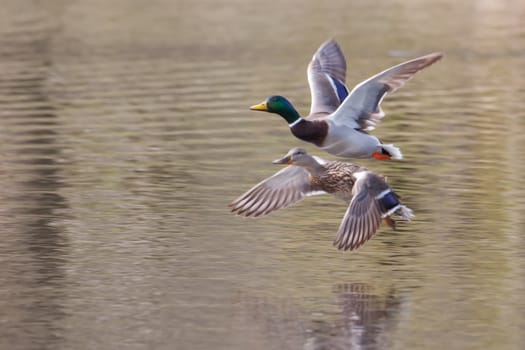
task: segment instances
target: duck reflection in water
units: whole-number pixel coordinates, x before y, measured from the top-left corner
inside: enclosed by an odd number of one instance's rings
[[[394,289],[387,289],[383,291],[376,290],[367,284],[355,283],[334,285],[333,291],[335,298],[333,302],[319,297],[296,300],[289,297],[281,298],[259,297],[250,293],[243,293],[236,304],[238,308],[235,327],[237,333],[239,329],[244,336],[239,339],[244,347],[263,344],[268,348],[276,348],[289,349],[301,348],[307,350],[388,349],[388,336],[396,326],[399,313],[404,309],[404,299],[397,294]],[[318,306],[310,307],[313,305],[335,305],[336,312],[329,306],[330,312],[325,309],[320,310]]]
[[[357,283],[335,285],[336,303],[340,311],[340,318],[330,323],[324,320],[312,320],[312,327],[309,331],[310,335],[304,347],[308,350],[333,349],[377,349],[388,348],[388,344],[383,344],[386,338],[380,335],[388,332],[395,324],[397,315],[402,309],[402,300],[393,289],[388,290],[385,295],[375,292],[370,285]]]

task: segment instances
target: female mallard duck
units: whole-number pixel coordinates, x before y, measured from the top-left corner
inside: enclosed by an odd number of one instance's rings
[[[395,221],[389,216],[396,214],[402,219],[410,221],[413,217],[412,210],[400,203],[399,198],[387,184],[383,177],[374,173],[363,167],[349,163],[337,161],[327,161],[315,156],[310,155],[302,148],[293,148],[282,158],[274,161],[275,164],[291,164],[285,168],[261,182],[233,201],[230,205],[232,212],[240,215],[257,217],[288,206],[302,199],[306,196],[328,193],[349,203],[348,208],[340,225],[334,244],[338,249],[351,250],[356,249],[372,237],[380,225],[381,219],[385,219],[388,225],[395,229]]]
[[[402,155],[399,149],[390,144],[382,144],[377,137],[370,135],[367,131],[373,130],[375,126],[385,115],[379,105],[387,93],[392,93],[402,86],[417,72],[443,58],[443,53],[432,53],[400,64],[386,70],[360,83],[349,93],[345,85],[346,65],[345,59],[339,46],[335,41],[330,40],[320,46],[308,66],[307,72],[311,95],[311,105],[310,114],[306,117],[301,117],[292,104],[285,98],[281,96],[270,96],[262,103],[249,107],[253,110],[270,112],[278,114],[288,122],[292,134],[300,139],[311,143],[333,155],[344,157],[373,158],[382,160],[389,159],[402,159]]]

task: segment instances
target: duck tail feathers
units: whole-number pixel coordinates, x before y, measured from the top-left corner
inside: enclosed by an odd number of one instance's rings
[[[410,221],[415,217],[412,210],[404,205],[399,205],[395,213],[399,218],[403,220]]]
[[[382,144],[381,146],[386,153],[388,153],[392,159],[396,159],[400,160],[403,159],[402,153],[401,152],[399,148],[394,146],[393,144]]]

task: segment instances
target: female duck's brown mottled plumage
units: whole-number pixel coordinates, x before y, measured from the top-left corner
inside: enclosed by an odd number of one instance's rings
[[[240,215],[257,217],[288,206],[310,195],[328,193],[350,204],[349,205],[338,231],[334,244],[338,249],[351,250],[356,249],[372,237],[379,227],[382,219],[386,220],[389,225],[393,226],[394,222],[390,217],[393,213],[405,220],[410,220],[413,216],[411,210],[399,202],[399,198],[386,183],[383,177],[374,173],[363,167],[350,163],[335,161],[328,161],[310,155],[300,148],[294,148],[284,157],[273,162],[277,164],[291,164],[272,176],[264,180],[236,199],[230,205],[232,212]]]
[[[311,175],[310,180],[311,184],[320,188],[324,191],[340,198],[346,201],[350,201],[352,197],[352,189],[356,180],[353,174],[359,171],[366,171],[367,169],[354,164],[335,161],[324,163],[324,171]]]

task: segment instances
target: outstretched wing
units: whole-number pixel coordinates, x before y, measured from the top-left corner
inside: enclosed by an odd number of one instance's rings
[[[346,63],[345,58],[338,44],[333,40],[329,40],[321,45],[314,55],[308,66],[307,73],[311,94],[311,105],[310,116],[330,114],[336,110],[340,104],[348,96],[348,90],[345,85],[346,69]]]
[[[302,200],[305,196],[326,193],[311,185],[309,178],[309,173],[303,167],[290,165],[268,178],[264,180],[233,201],[230,205],[231,211],[239,215],[255,217],[268,214],[273,211],[286,207],[298,201]]]
[[[349,124],[354,128],[370,131],[374,129],[376,125],[385,115],[380,106],[383,99],[388,93],[392,93],[405,84],[409,80],[419,71],[431,65],[442,58],[444,55],[438,52],[429,54],[400,64],[386,70],[358,84],[330,118],[337,122]]]
[[[356,179],[352,191],[353,197],[340,225],[334,244],[338,249],[351,250],[358,248],[372,237],[376,232],[380,225],[385,209],[380,200],[381,194],[385,191],[391,191],[382,176],[366,171],[353,174]]]

